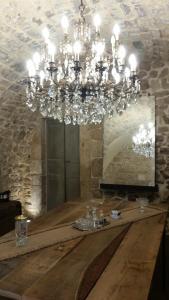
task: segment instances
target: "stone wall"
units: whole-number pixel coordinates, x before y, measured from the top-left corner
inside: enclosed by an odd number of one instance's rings
[[[0,163],[1,167],[0,180],[0,191],[9,190],[11,191],[11,200],[17,199],[21,201],[22,205],[23,211],[31,215],[35,216],[39,214],[41,209],[41,120],[39,114],[31,112],[24,103],[24,98],[20,95],[6,100],[1,108],[0,127],[0,145],[1,149],[0,154]]]
[[[41,212],[41,174],[41,119],[39,114],[33,113],[27,108],[21,95],[16,92],[14,97],[8,90],[7,98],[5,94],[1,101],[0,128],[0,163],[1,167],[0,178],[0,191],[10,189],[12,193],[11,199],[19,199],[22,203],[24,209],[28,214],[37,215]],[[160,196],[160,200],[168,200],[169,196],[169,152],[168,148],[169,142],[169,103],[168,99],[169,95],[169,63],[162,60],[152,61],[153,62],[146,61],[141,63],[140,77],[142,81],[142,92],[146,94],[148,93],[156,96],[156,181],[159,187],[159,193],[151,194],[151,199],[156,199]],[[101,124],[96,126],[82,126],[80,130],[81,193],[82,199],[89,199],[93,197],[99,197],[103,195],[99,190],[99,182],[102,177],[102,172],[103,156],[102,152],[103,140],[103,129]],[[131,197],[120,190],[117,195],[121,197]]]
[[[1,140],[2,149],[0,157],[2,158],[1,181],[1,189],[11,189],[12,193],[12,198],[21,200],[26,210],[32,213],[37,210],[39,211],[41,206],[41,143],[40,134],[41,128],[39,115],[34,114],[27,109],[25,105],[21,105],[21,99],[17,108],[12,100],[14,108],[13,114],[7,114],[10,106],[4,106],[3,116],[4,120],[1,118]],[[162,61],[152,62],[153,63],[145,62],[141,64],[140,76],[142,83],[142,93],[155,95],[156,99],[156,181],[161,192],[151,195],[152,199],[160,197],[162,201],[168,199],[169,194],[168,190],[169,186],[169,173],[168,169],[169,165],[168,160],[169,153],[168,149],[169,135],[169,106],[168,102],[169,92],[169,81],[168,83],[169,64]],[[101,124],[96,126],[82,126],[80,130],[81,182],[81,193],[82,199],[89,199],[93,197],[99,197],[102,195],[99,190],[99,182],[102,178],[102,172],[103,156],[102,152],[103,140],[103,129]],[[123,192],[120,191],[114,195],[125,197],[129,197]]]
[[[81,198],[84,199],[97,198],[101,196],[99,189],[99,182],[102,177],[103,161],[103,129],[102,125],[89,125],[87,126],[81,126],[80,131],[80,171],[81,193]]]
[[[59,1],[41,1],[37,0],[31,1],[25,1],[15,0],[11,1],[1,0],[1,7],[0,30],[1,35],[0,48],[0,148],[0,163],[1,167],[0,182],[0,190],[10,189],[12,193],[12,199],[20,199],[25,209],[32,213],[38,214],[40,210],[41,192],[41,125],[40,116],[29,111],[18,92],[20,91],[19,81],[25,77],[25,61],[31,57],[34,51],[38,50],[41,43],[41,31],[46,23],[50,29],[52,38],[58,43],[60,32],[60,20],[65,10],[73,25],[73,18],[77,19],[77,3],[73,1],[63,1],[62,6]],[[110,36],[113,25],[117,22],[121,25],[123,42],[128,44],[128,50],[133,50],[133,46],[135,52],[147,57],[146,61],[140,63],[141,69],[140,76],[142,80],[142,90],[156,96],[156,171],[157,182],[159,186],[161,199],[168,199],[169,175],[168,151],[169,129],[168,105],[169,89],[169,52],[168,9],[169,5],[167,1],[127,0],[120,0],[116,1],[109,0],[105,1],[85,1],[87,5],[86,16],[89,20],[96,10],[103,16],[104,20],[102,29],[103,37]],[[89,126],[81,128],[81,188],[82,198],[99,197],[99,181],[102,177],[102,126]]]
[[[169,122],[169,61],[158,58],[158,59],[143,61],[140,65],[140,69],[141,89],[143,94],[148,94],[156,96],[156,182],[159,187],[159,193],[157,192],[150,195],[152,200],[160,199],[161,201],[165,201],[169,199]],[[82,127],[81,130],[81,194],[83,199],[89,199],[92,197],[99,197],[101,194],[99,190],[99,182],[102,178],[102,167],[103,161],[102,156],[103,138],[103,130],[102,125],[93,126]],[[111,194],[113,195],[123,197],[130,198],[130,194],[119,191]]]

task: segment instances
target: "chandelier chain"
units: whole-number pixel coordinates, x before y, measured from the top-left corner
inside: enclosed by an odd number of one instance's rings
[[[83,2],[83,0],[81,0],[81,2],[79,8],[80,15],[84,23],[85,23],[84,10],[85,12],[85,6]]]

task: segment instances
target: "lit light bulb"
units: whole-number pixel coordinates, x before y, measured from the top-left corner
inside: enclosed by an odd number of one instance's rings
[[[113,68],[112,71],[112,75],[114,79],[116,84],[118,84],[119,83],[121,78],[120,79],[120,74],[118,73],[117,72],[115,68]]]
[[[61,20],[61,25],[65,34],[69,33],[68,32],[69,22],[67,17],[65,16],[63,16]]]
[[[115,40],[116,42],[115,38],[114,33],[111,38],[112,49],[113,48],[115,47]]]
[[[137,66],[137,62],[136,58],[134,54],[131,54],[129,57],[129,62],[131,71],[134,72],[136,71]]]
[[[30,59],[29,59],[26,64],[27,66],[29,77],[34,77],[36,73],[35,68],[35,67],[32,60]]]
[[[96,29],[96,32],[98,32],[101,24],[101,19],[99,15],[97,13],[94,17],[93,22]]]
[[[45,27],[42,31],[42,35],[44,38],[46,43],[48,43],[49,37],[49,31],[47,27]]]
[[[95,50],[96,48],[96,56],[99,58],[97,59],[101,59],[104,52],[105,47],[105,43],[103,42],[98,42],[96,45]]]
[[[80,41],[75,41],[74,46],[73,44],[73,48],[75,55],[75,60],[79,60],[79,55],[81,51],[82,47]]]
[[[38,70],[40,61],[40,54],[37,52],[35,52],[33,56],[33,61],[35,65],[36,70]]]
[[[54,57],[56,52],[56,48],[54,44],[50,42],[48,42],[48,53],[50,57],[52,63],[53,61],[54,63]]]
[[[123,65],[125,61],[126,54],[126,50],[124,46],[122,45],[120,45],[118,51],[118,56],[120,60],[121,65]]]
[[[66,70],[68,66],[68,59],[65,59],[64,64]]]
[[[113,28],[113,32],[116,40],[117,42],[119,40],[120,30],[120,28],[118,24],[115,24]]]
[[[41,70],[39,76],[40,74],[40,84],[43,88],[43,84],[45,77],[45,75],[44,71]]]
[[[68,53],[72,53],[72,45],[71,44],[67,44],[67,47],[66,48]]]
[[[119,83],[121,78],[120,79],[120,75],[121,74],[117,73],[115,79],[117,85]]]
[[[125,69],[125,75],[126,79],[129,79],[130,77],[130,70],[127,66]]]
[[[112,53],[113,58],[116,52],[116,40],[114,34],[113,34],[111,38],[112,52]]]
[[[138,141],[136,136],[133,136],[132,139],[135,145],[136,143],[137,145]]]

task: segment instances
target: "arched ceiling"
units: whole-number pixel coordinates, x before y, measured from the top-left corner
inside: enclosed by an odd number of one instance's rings
[[[45,24],[51,28],[51,35],[57,41],[60,37],[60,22],[61,16],[65,13],[69,16],[73,24],[73,19],[78,18],[78,9],[79,1],[71,0],[64,0],[60,1],[56,0],[1,0],[0,3],[0,91],[0,105],[4,103],[4,100],[10,102],[11,97],[17,97],[22,89],[18,82],[25,74],[25,62],[39,46],[41,39],[41,31]],[[87,17],[89,20],[96,11],[101,15],[103,22],[103,27],[102,31],[105,36],[110,37],[113,24],[117,22],[121,25],[122,33],[122,38],[130,47],[134,47],[141,57],[146,56],[151,59],[152,55],[161,56],[169,60],[169,0],[85,0]]]

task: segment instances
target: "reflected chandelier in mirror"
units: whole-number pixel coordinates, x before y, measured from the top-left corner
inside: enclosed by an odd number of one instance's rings
[[[139,127],[139,129],[133,137],[133,149],[136,153],[150,158],[151,157],[153,158],[155,154],[155,127],[153,123],[151,122],[150,121],[147,125],[141,124]]]
[[[104,134],[103,139],[104,143],[103,148],[103,183],[118,185],[150,186],[155,186],[155,98],[151,96],[145,96],[140,98],[139,102],[131,107],[123,114],[121,116],[117,115],[110,119],[104,119]]]

